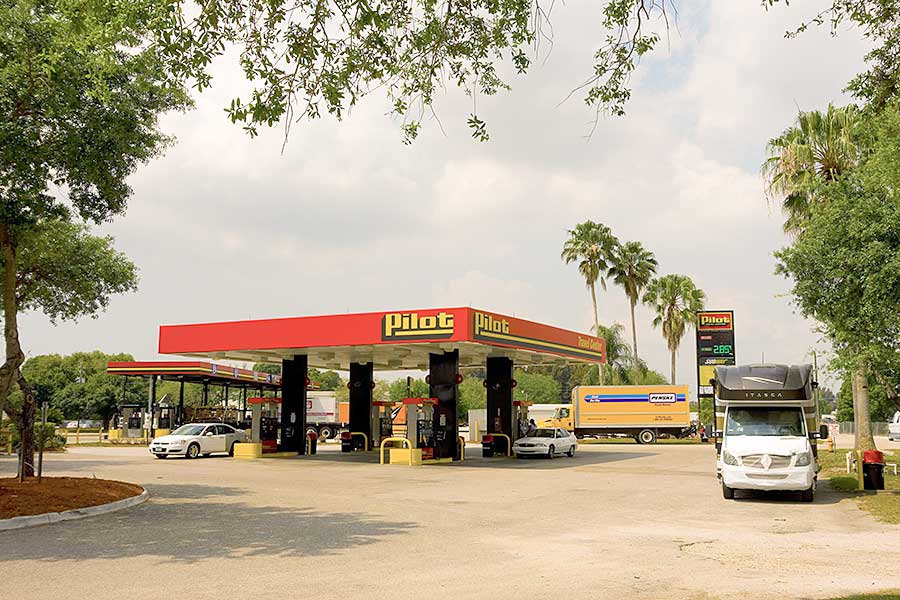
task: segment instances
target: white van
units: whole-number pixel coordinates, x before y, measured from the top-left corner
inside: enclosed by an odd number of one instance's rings
[[[799,491],[804,502],[813,502],[819,468],[817,461],[816,440],[827,438],[827,426],[823,425],[817,430],[818,417],[813,391],[816,385],[811,379],[811,365],[792,366],[766,364],[758,365],[716,367],[715,400],[717,412],[717,470],[725,499],[732,499],[736,490]]]
[[[900,441],[900,411],[896,411],[888,425],[889,431],[889,440],[894,441]]]

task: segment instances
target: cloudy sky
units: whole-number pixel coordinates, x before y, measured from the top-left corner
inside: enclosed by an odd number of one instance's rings
[[[213,88],[198,98],[195,111],[163,118],[163,128],[179,139],[165,156],[141,168],[132,180],[135,193],[127,215],[102,228],[141,268],[140,291],[116,298],[100,319],[53,327],[39,314],[21,319],[21,336],[29,354],[99,349],[155,360],[158,324],[398,309],[469,305],[582,331],[592,324],[589,295],[574,266],[564,266],[558,257],[568,228],[587,218],[607,224],[622,241],[639,240],[656,253],[662,273],[686,273],[707,293],[709,308],[735,310],[737,360],[805,361],[819,338],[790,305],[787,282],[773,274],[773,251],[785,244],[779,212],[768,209],[759,173],[765,142],[790,124],[797,111],[846,101],[841,88],[861,66],[865,47],[857,32],[811,31],[798,39],[784,40],[784,31],[820,9],[821,1],[764,11],[757,0],[682,2],[673,39],[640,66],[626,117],[602,119],[589,141],[591,114],[578,96],[559,104],[590,72],[592,54],[602,37],[597,0],[572,0],[554,10],[555,45],[525,76],[512,78],[513,91],[478,101],[479,115],[489,123],[490,143],[474,142],[465,124],[472,100],[452,89],[435,106],[442,125],[428,120],[418,141],[407,147],[384,99],[373,95],[341,123],[329,118],[295,126],[283,154],[281,129],[251,139],[226,119],[222,109],[242,86],[241,75],[223,64]],[[639,348],[652,367],[668,374],[668,355],[660,332],[651,328],[648,308],[638,308]],[[601,321],[628,323],[627,301],[620,289],[612,287],[600,297]],[[692,333],[679,353],[678,380],[694,383]]]

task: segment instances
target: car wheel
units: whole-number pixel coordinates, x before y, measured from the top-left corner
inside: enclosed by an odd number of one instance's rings
[[[552,444],[549,448],[547,457],[549,458],[547,459],[553,459],[555,454],[555,448]]]
[[[169,456],[165,454],[155,454],[156,458],[161,459],[165,459]]]
[[[575,453],[576,447],[574,444],[569,450],[567,453],[567,456],[570,457],[574,457]]]
[[[235,456],[234,455],[235,447],[235,443],[232,443],[229,448],[228,455],[231,457]]]
[[[523,457],[523,455],[518,453],[516,453],[515,456],[516,459],[522,459]]]
[[[321,428],[318,433],[319,439],[323,442],[335,436],[331,428],[326,426]]]
[[[644,429],[638,433],[637,438],[638,444],[651,444],[656,442],[656,436],[655,432],[649,429]]]
[[[193,443],[188,446],[185,456],[189,459],[193,459],[197,458],[200,454],[200,448],[198,444]]]
[[[808,489],[801,492],[801,501],[806,503],[810,503],[814,501],[814,488],[812,487]]]
[[[723,497],[726,499],[734,499],[734,494],[735,490],[734,489],[729,487],[723,483],[722,485]]]

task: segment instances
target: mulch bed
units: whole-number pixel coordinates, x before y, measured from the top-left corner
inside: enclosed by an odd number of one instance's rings
[[[143,490],[140,486],[117,481],[89,478],[63,477],[44,477],[40,485],[35,478],[29,478],[22,484],[15,478],[0,478],[0,519],[53,512],[57,512],[109,503],[142,494]]]

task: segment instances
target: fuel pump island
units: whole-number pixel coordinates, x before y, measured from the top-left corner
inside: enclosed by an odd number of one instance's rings
[[[385,439],[397,440],[392,425],[395,410],[406,409],[406,436],[400,439],[405,449],[420,450],[421,459],[458,460],[462,450],[459,443],[457,404],[461,368],[484,368],[488,419],[486,434],[513,442],[520,434],[521,407],[513,403],[514,366],[606,363],[605,340],[589,335],[468,307],[387,312],[381,312],[160,326],[158,352],[194,358],[276,363],[282,364],[279,445],[280,452],[304,454],[311,440],[306,436],[307,370],[311,367],[349,372],[349,426],[342,443],[346,451],[373,450]],[[407,398],[401,406],[373,399],[374,370],[427,370],[428,398]]]

